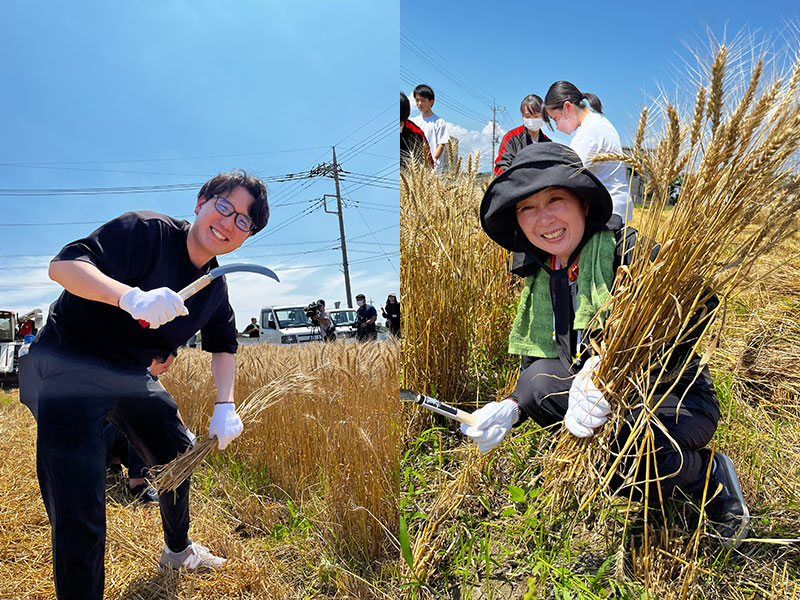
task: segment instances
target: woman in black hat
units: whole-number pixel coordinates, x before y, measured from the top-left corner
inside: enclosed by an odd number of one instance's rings
[[[474,413],[479,423],[462,429],[485,452],[499,445],[512,426],[530,418],[543,427],[555,426],[562,422],[574,436],[588,437],[607,420],[611,408],[592,379],[603,357],[590,355],[586,327],[610,297],[616,269],[625,262],[626,252],[632,248],[636,231],[621,228],[621,219],[612,216],[612,200],[607,190],[594,175],[583,167],[579,156],[568,147],[554,143],[529,146],[520,151],[509,169],[492,181],[481,202],[481,224],[489,237],[506,249],[526,255],[526,281],[509,338],[509,353],[522,355],[522,371],[513,394],[501,402],[491,402]],[[653,428],[656,470],[662,475],[661,494],[666,498],[679,490],[688,497],[701,496],[712,453],[705,447],[715,432],[719,418],[719,406],[709,372],[696,355],[675,387],[662,386],[660,399],[654,412],[662,426]],[[720,536],[729,547],[740,541],[747,529],[749,515],[731,459],[717,451],[713,458],[710,494],[722,483],[722,491],[706,509]],[[626,415],[615,444],[621,449],[637,415],[633,411]],[[680,344],[686,353],[693,353],[691,342]]]

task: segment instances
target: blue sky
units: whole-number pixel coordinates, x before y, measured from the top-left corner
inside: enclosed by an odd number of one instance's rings
[[[683,75],[688,64],[695,64],[691,51],[704,52],[710,47],[708,31],[718,40],[731,40],[743,31],[776,49],[789,43],[798,48],[800,12],[796,1],[778,0],[766,3],[723,0],[652,2],[578,2],[535,4],[514,1],[492,6],[485,4],[403,0],[401,13],[400,88],[409,95],[417,83],[431,84],[437,96],[433,111],[446,120],[452,134],[459,138],[460,155],[481,149],[481,170],[488,170],[491,159],[491,101],[506,109],[497,118],[502,133],[522,124],[519,109],[521,99],[532,92],[544,98],[550,84],[561,79],[574,83],[581,91],[594,93],[602,100],[604,113],[619,131],[623,145],[632,142],[641,108],[650,104],[661,91],[695,94],[696,89]],[[568,136],[545,130],[556,142],[569,143]],[[412,102],[412,117],[419,114]]]
[[[155,0],[131,3],[83,0],[70,3],[14,0],[4,3],[0,26],[1,134],[0,159],[0,308],[21,311],[47,307],[61,290],[47,278],[47,262],[64,244],[83,236],[102,223],[128,210],[151,209],[191,221],[199,185],[219,172],[241,168],[267,179],[272,216],[266,229],[219,262],[254,262],[272,267],[283,280],[279,285],[256,275],[229,275],[230,294],[240,330],[265,305],[309,302],[320,297],[346,305],[337,215],[325,213],[320,199],[335,192],[333,179],[318,176],[280,183],[277,176],[306,173],[321,162],[331,162],[333,144],[343,170],[344,216],[352,294],[363,292],[380,307],[390,291],[399,292],[399,228],[396,75],[399,58],[399,2],[308,0],[300,3]],[[76,194],[75,189],[179,186],[177,191]],[[328,210],[335,210],[335,200],[328,199]]]

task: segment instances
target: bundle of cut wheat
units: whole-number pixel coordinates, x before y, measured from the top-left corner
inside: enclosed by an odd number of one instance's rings
[[[312,377],[308,375],[296,374],[288,374],[275,380],[253,393],[237,407],[237,412],[245,426],[258,420],[263,411],[282,399],[299,394],[309,394],[312,390],[311,385]],[[191,448],[168,464],[160,467],[155,467],[151,470],[155,484],[160,493],[174,491],[200,466],[211,451],[217,447],[217,439],[203,435],[199,435]]]
[[[648,110],[642,111],[635,147],[631,155],[602,155],[597,160],[623,160],[646,179],[648,208],[641,224],[631,264],[618,272],[601,339],[593,345],[603,359],[595,380],[612,406],[612,417],[599,435],[588,442],[579,441],[564,429],[545,463],[544,480],[557,499],[559,491],[576,492],[584,507],[599,491],[606,490],[615,473],[628,481],[638,469],[639,482],[655,482],[671,474],[657,473],[647,461],[652,450],[652,431],[660,425],[652,415],[658,401],[654,389],[677,381],[689,362],[674,361],[679,344],[691,342],[696,350],[705,351],[703,363],[714,348],[712,329],[717,311],[706,311],[704,305],[713,293],[724,299],[736,293],[757,260],[767,251],[797,231],[800,200],[796,172],[800,142],[800,58],[796,59],[791,77],[764,82],[764,59],[756,60],[750,69],[741,56],[731,59],[729,49],[721,45],[700,83],[691,120],[684,124],[671,103],[661,108],[665,130],[651,151],[646,148]],[[605,460],[627,412],[635,410],[639,413],[627,442],[609,461]],[[674,183],[681,183],[675,209],[666,209]],[[656,259],[651,259],[651,239],[662,243]],[[747,71],[747,85],[728,84]]]

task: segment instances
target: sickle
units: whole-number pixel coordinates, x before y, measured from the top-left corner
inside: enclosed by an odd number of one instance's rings
[[[184,301],[205,287],[214,279],[226,274],[236,272],[251,272],[261,274],[271,278],[279,282],[278,276],[270,269],[260,265],[244,263],[235,263],[217,267],[200,277],[177,293]],[[148,322],[140,319],[139,322],[143,327],[150,327]]]
[[[458,421],[464,423],[469,426],[476,426],[477,420],[473,414],[463,411],[436,399],[421,394],[417,394],[410,390],[401,388],[400,393],[401,400],[412,401],[436,413]]]

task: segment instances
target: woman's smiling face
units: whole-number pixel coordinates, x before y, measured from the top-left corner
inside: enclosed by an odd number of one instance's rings
[[[519,225],[529,241],[537,248],[557,257],[562,267],[568,266],[567,261],[583,237],[588,209],[576,194],[565,188],[551,187],[540,191],[517,203],[516,214]]]

